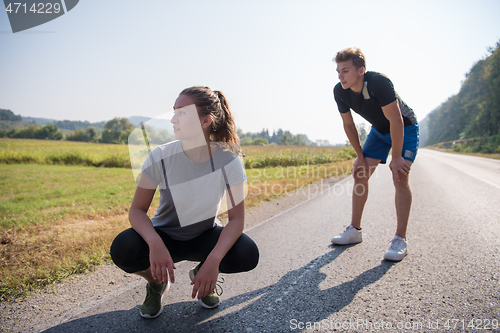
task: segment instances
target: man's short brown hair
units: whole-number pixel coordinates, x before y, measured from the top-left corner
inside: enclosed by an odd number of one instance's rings
[[[344,61],[352,60],[352,61],[354,65],[358,70],[361,66],[362,67],[366,68],[366,62],[365,57],[363,53],[359,48],[352,47],[339,51],[334,59],[337,64],[341,62],[346,62]]]

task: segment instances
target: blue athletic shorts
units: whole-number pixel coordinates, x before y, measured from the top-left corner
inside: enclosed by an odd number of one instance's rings
[[[385,164],[392,145],[390,133],[383,133],[372,127],[362,148],[363,153],[365,157],[381,160],[381,164]],[[404,141],[402,151],[403,158],[412,162],[413,163],[417,154],[419,143],[419,131],[418,122],[416,124],[404,127]]]

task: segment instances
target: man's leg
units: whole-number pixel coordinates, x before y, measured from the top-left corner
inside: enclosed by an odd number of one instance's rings
[[[369,179],[372,175],[381,160],[377,159],[369,158],[365,158],[368,165],[368,171],[364,168],[360,168],[353,173],[354,183],[352,199],[352,216],[351,223],[354,228],[361,229],[361,221],[364,208],[368,195],[369,183]]]
[[[412,201],[412,193],[409,182],[409,174],[406,176],[399,174],[400,178],[398,182],[393,173],[393,180],[396,192],[395,197],[395,202],[397,217],[397,227],[395,235],[399,236],[406,240],[406,236],[407,228]],[[405,160],[411,169],[412,162],[408,160]]]

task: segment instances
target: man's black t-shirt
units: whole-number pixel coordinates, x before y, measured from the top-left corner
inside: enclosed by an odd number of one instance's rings
[[[372,124],[378,131],[388,133],[390,132],[390,123],[382,111],[382,107],[387,105],[397,100],[400,108],[405,126],[414,125],[417,121],[416,116],[411,108],[406,105],[395,91],[392,83],[389,78],[382,74],[375,72],[366,72],[364,76],[364,86],[362,92],[358,94],[349,89],[343,89],[340,82],[334,88],[334,98],[337,103],[339,111],[342,113],[350,112],[350,108]]]

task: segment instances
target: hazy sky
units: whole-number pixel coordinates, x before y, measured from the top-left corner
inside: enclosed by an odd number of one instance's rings
[[[495,46],[500,39],[500,0],[408,1],[277,1],[273,0],[231,1],[113,1],[81,0],[73,10],[50,22],[13,35],[5,10],[0,12],[0,107],[24,116],[74,120],[100,121],[136,115],[154,117],[171,110],[178,93],[188,86],[205,85],[225,93],[236,116],[237,126],[246,131],[282,129],[305,134],[312,140],[326,139],[333,143],[345,142],[346,138],[331,90],[338,81],[335,63],[331,60],[340,49],[352,46],[361,47],[367,58],[367,69],[384,73],[392,80],[398,93],[415,112],[420,120],[452,95],[458,93],[461,83],[474,63],[488,54],[488,48]]]

